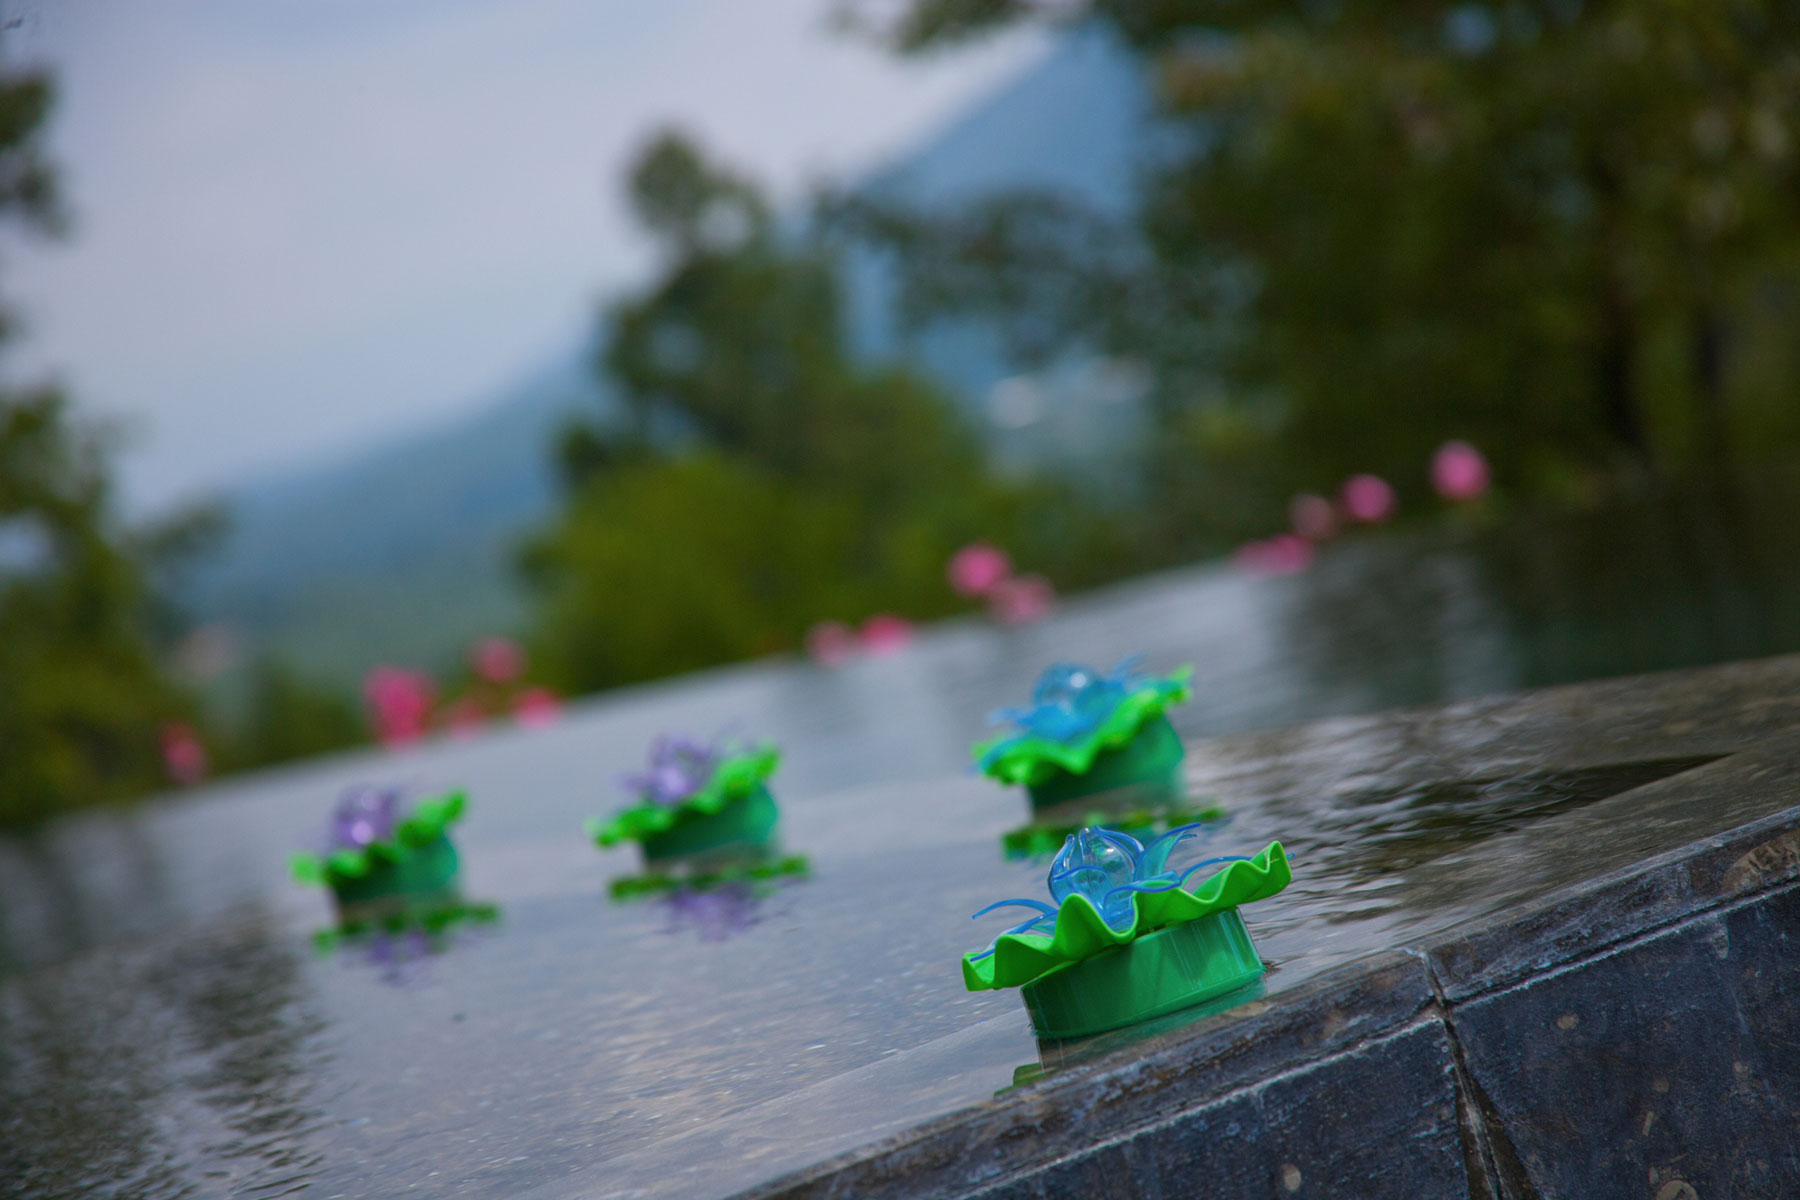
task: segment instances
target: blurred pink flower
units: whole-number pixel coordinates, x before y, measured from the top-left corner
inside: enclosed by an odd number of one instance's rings
[[[1234,560],[1241,569],[1255,575],[1284,575],[1298,573],[1311,565],[1316,553],[1313,542],[1292,533],[1283,533],[1264,540],[1247,543],[1235,553]]]
[[[514,681],[523,673],[525,665],[524,652],[516,641],[506,637],[494,636],[482,639],[473,646],[469,656],[471,665],[477,676],[489,682],[502,684]]]
[[[861,628],[861,641],[866,651],[873,656],[885,656],[900,652],[913,638],[912,624],[900,616],[891,613],[878,613],[866,619]]]
[[[971,597],[986,595],[1007,579],[1011,572],[1011,562],[1005,552],[986,542],[976,542],[963,547],[952,556],[947,566],[947,576],[952,587],[959,595]]]
[[[514,717],[521,726],[536,728],[552,724],[560,718],[562,707],[561,698],[549,688],[539,686],[526,689],[519,694],[514,703]]]
[[[832,667],[840,665],[855,655],[859,648],[858,636],[855,631],[842,623],[835,621],[825,621],[814,625],[808,632],[805,639],[808,654],[821,665]]]
[[[487,722],[487,715],[480,703],[472,697],[465,697],[452,704],[444,715],[444,722],[452,736],[458,738],[466,738],[475,736]]]
[[[206,776],[208,768],[208,755],[196,732],[190,725],[180,722],[171,722],[164,725],[160,732],[160,749],[170,777],[178,784],[189,785],[197,783]]]
[[[1303,537],[1316,541],[1328,540],[1337,532],[1338,516],[1335,506],[1328,500],[1315,494],[1299,494],[1292,498],[1289,505],[1290,520],[1293,531]]]
[[[1341,500],[1345,511],[1355,520],[1367,523],[1380,523],[1391,517],[1397,508],[1397,499],[1393,489],[1386,481],[1372,474],[1359,474],[1348,479],[1342,487]]]
[[[1454,440],[1445,443],[1435,452],[1431,465],[1431,476],[1434,488],[1443,499],[1460,502],[1477,499],[1488,491],[1491,483],[1489,466],[1479,451],[1469,443]]]
[[[380,664],[365,676],[364,691],[376,737],[385,745],[394,746],[414,741],[424,736],[429,728],[434,696],[434,686],[429,676],[421,672]]]
[[[988,593],[989,610],[995,618],[1006,624],[1022,624],[1035,622],[1044,618],[1054,606],[1056,593],[1052,584],[1042,576],[1033,574],[1000,580]]]

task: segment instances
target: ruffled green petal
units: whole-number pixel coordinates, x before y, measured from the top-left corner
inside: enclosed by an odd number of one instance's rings
[[[1191,892],[1177,887],[1166,891],[1132,893],[1133,921],[1123,931],[1110,928],[1090,900],[1077,893],[1061,905],[1052,933],[1004,934],[997,939],[993,953],[982,958],[966,954],[962,963],[965,985],[970,991],[1022,986],[1059,967],[1129,943],[1142,935],[1276,895],[1291,881],[1291,871],[1282,845],[1275,841],[1252,859],[1228,863]]]
[[[627,841],[642,841],[700,817],[715,815],[727,804],[748,794],[768,779],[779,765],[780,751],[771,744],[765,744],[747,753],[731,756],[720,762],[707,784],[678,804],[668,805],[646,802],[619,812],[609,819],[590,818],[584,825],[586,832],[600,847],[609,847]]]
[[[396,825],[394,840],[373,843],[366,847],[337,849],[324,856],[303,853],[290,856],[290,871],[297,881],[310,885],[328,885],[337,880],[361,879],[378,866],[395,861],[408,850],[429,844],[444,834],[448,827],[461,818],[467,807],[467,794],[459,790],[445,795],[420,801],[410,815]]]
[[[1028,733],[1004,736],[974,746],[972,752],[985,774],[1007,784],[1035,786],[1058,772],[1085,774],[1102,752],[1129,744],[1144,724],[1163,715],[1167,709],[1190,698],[1192,667],[1182,667],[1166,678],[1149,681],[1123,699],[1100,725],[1079,740],[1063,742]]]

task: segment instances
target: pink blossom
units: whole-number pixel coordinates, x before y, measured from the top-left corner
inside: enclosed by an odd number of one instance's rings
[[[1234,560],[1240,568],[1251,574],[1272,576],[1298,573],[1311,565],[1316,553],[1313,542],[1294,534],[1284,533],[1264,540],[1247,543],[1235,553]]]
[[[1337,532],[1338,516],[1336,509],[1330,501],[1315,494],[1298,494],[1290,501],[1289,508],[1290,521],[1294,532],[1315,542],[1331,538]]]
[[[1047,616],[1055,603],[1055,590],[1049,581],[1040,575],[1032,574],[1002,580],[987,593],[990,611],[996,619],[1006,624],[1023,624],[1036,622]]]
[[[365,678],[364,692],[377,738],[385,745],[394,746],[417,740],[428,732],[434,697],[434,686],[429,676],[424,673],[382,664],[372,669]]]
[[[184,722],[171,722],[164,725],[160,732],[160,746],[165,765],[172,779],[180,785],[192,785],[203,779],[208,771],[208,755],[195,730]]]
[[[867,652],[873,656],[881,657],[900,652],[913,638],[912,624],[902,617],[891,613],[878,613],[866,619],[861,628],[861,641]]]
[[[819,664],[830,667],[839,666],[856,654],[859,648],[858,636],[854,630],[838,621],[825,621],[814,625],[808,632],[805,640],[808,654]]]
[[[1348,479],[1342,487],[1341,500],[1345,511],[1355,520],[1366,523],[1379,523],[1391,518],[1397,507],[1397,499],[1393,489],[1384,479],[1371,474],[1359,474]]]
[[[1477,499],[1487,492],[1491,482],[1489,466],[1479,451],[1467,442],[1453,440],[1445,443],[1436,450],[1431,463],[1431,476],[1434,488],[1443,499],[1460,502]]]
[[[562,703],[560,697],[551,689],[540,686],[526,689],[519,694],[514,703],[514,717],[521,726],[538,728],[553,724],[561,715]]]
[[[986,595],[1008,578],[1011,572],[1011,562],[1005,552],[987,542],[975,542],[957,551],[948,562],[947,576],[952,587],[959,595],[973,597]]]
[[[504,684],[515,680],[524,672],[525,658],[522,648],[511,638],[492,636],[478,641],[471,650],[469,658],[472,667],[478,677],[491,683]]]

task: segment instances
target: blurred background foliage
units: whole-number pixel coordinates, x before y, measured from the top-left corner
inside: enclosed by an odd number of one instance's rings
[[[982,536],[1004,542],[1022,563],[1079,583],[1100,579],[1121,525],[1067,486],[997,478],[957,407],[929,379],[901,367],[864,365],[847,346],[838,263],[818,234],[778,230],[757,187],[708,162],[694,143],[667,133],[648,145],[629,181],[635,212],[664,252],[665,270],[641,295],[627,297],[604,314],[598,368],[619,386],[627,417],[608,426],[580,423],[564,432],[560,458],[568,496],[559,519],[524,551],[523,568],[541,596],[535,654],[552,683],[579,692],[796,647],[807,627],[825,619],[857,621],[890,609],[918,619],[944,615],[960,607],[943,569],[955,549]]]
[[[105,438],[71,420],[64,397],[51,388],[0,390],[0,824],[29,824],[76,802],[112,800],[154,787],[163,777],[157,742],[161,723],[183,712],[183,701],[159,670],[154,648],[159,612],[149,587],[151,561],[178,552],[184,539],[173,529],[133,540],[110,523]],[[38,73],[0,75],[0,217],[36,235],[55,234],[64,226],[53,172],[43,156],[41,133],[52,98],[50,82]],[[0,315],[0,351],[15,335],[15,321]]]
[[[1454,438],[1479,446],[1499,485],[1485,512],[1577,510],[1660,495],[1673,482],[1745,477],[1794,459],[1800,422],[1800,7],[1747,0],[1509,0],[1492,3],[1313,3],[1306,0],[842,1],[844,25],[920,55],[1023,21],[1043,21],[1120,45],[1151,83],[1152,130],[1128,204],[1110,206],[1041,186],[924,204],[902,188],[860,186],[823,193],[812,211],[779,213],[758,186],[676,131],[649,140],[625,186],[660,259],[650,281],[597,314],[585,388],[600,401],[541,449],[560,481],[550,512],[512,554],[530,600],[512,622],[531,652],[528,682],[576,693],[798,647],[809,626],[891,612],[923,620],[966,609],[943,572],[958,547],[988,540],[1068,591],[1214,555],[1286,526],[1296,493],[1334,495],[1348,476],[1373,472],[1417,497],[1433,449]],[[188,514],[158,530],[123,530],[110,515],[104,436],[73,421],[54,391],[0,394],[0,824],[144,791],[166,778],[169,738],[197,737],[217,770],[271,763],[365,740],[365,717],[319,656],[264,654],[203,699],[175,648],[193,642],[176,572],[220,532],[216,514]],[[1093,418],[1074,441],[1118,447],[1107,469],[1004,454],[974,416],[983,406],[897,345],[874,357],[858,344],[849,278],[873,261],[892,274],[895,309],[910,332],[991,330],[1017,379],[1042,381],[1085,361],[1131,402]],[[39,139],[52,92],[41,75],[0,77],[0,215],[41,234],[60,228],[56,188]],[[348,631],[460,630],[458,602],[491,628],[508,612],[454,563],[428,596],[388,591],[373,565],[337,606]],[[498,685],[459,669],[447,693],[471,704]]]
[[[1151,374],[1156,421],[1147,454],[1168,541],[1198,553],[1267,527],[1293,492],[1328,490],[1353,470],[1404,478],[1447,436],[1476,442],[1523,495],[1577,501],[1631,479],[1708,471],[1791,453],[1797,428],[1794,320],[1800,226],[1794,138],[1800,127],[1800,8],[1751,0],[1382,4],[1168,0],[1037,5],[1017,0],[922,0],[897,17],[851,5],[904,52],[920,52],[1040,16],[1102,22],[1151,65],[1167,137],[1127,218],[1111,221],[1051,194],[998,195],[966,212],[923,213],[853,194],[836,204],[837,219],[898,249],[914,319],[973,312],[1003,319],[1024,355],[1078,342],[1142,363]]]

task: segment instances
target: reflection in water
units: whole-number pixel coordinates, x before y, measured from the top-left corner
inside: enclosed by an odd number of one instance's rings
[[[662,896],[659,902],[669,917],[665,932],[671,934],[691,932],[704,942],[721,942],[746,931],[760,922],[765,903],[793,881],[736,879],[707,887],[681,885]]]
[[[614,900],[628,900],[636,897],[661,895],[682,890],[705,891],[736,883],[756,884],[784,879],[805,878],[810,872],[810,861],[805,855],[783,855],[777,845],[750,851],[742,851],[726,856],[713,854],[700,861],[665,860],[655,869],[636,875],[614,878],[608,886]]]
[[[1504,777],[1443,781],[1408,787],[1378,789],[1342,796],[1318,814],[1305,840],[1316,848],[1314,860],[1321,872],[1355,885],[1391,875],[1541,820],[1716,761],[1718,754],[1652,760],[1559,771],[1529,771]]]
[[[308,1096],[318,1066],[312,1040],[320,1026],[300,1005],[299,963],[290,946],[254,911],[236,923],[147,952],[119,952],[0,982],[0,1180],[17,1195],[44,1198],[105,1196],[160,1198],[194,1195],[205,1179],[206,1193],[278,1195],[303,1188],[322,1162],[315,1145],[322,1118]]]
[[[348,961],[371,964],[378,969],[384,981],[402,985],[416,977],[416,966],[429,957],[444,953],[481,927],[493,925],[500,919],[500,908],[496,904],[467,902],[457,899],[412,908],[375,919],[345,920],[336,927],[315,932],[314,944],[321,952],[337,952]]]

